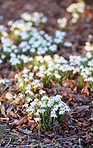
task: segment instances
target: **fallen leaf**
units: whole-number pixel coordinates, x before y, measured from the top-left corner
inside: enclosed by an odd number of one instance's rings
[[[10,101],[11,100],[13,100],[13,95],[10,93],[6,93],[5,98]]]
[[[45,144],[50,144],[51,142],[51,140],[47,139],[45,140],[44,141]]]
[[[31,135],[32,133],[32,131],[26,130],[24,130],[20,128],[18,128],[18,131],[23,133],[27,135]]]

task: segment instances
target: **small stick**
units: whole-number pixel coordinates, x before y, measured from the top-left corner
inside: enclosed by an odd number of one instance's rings
[[[10,138],[8,143],[7,144],[4,148],[8,148],[7,147],[11,142],[11,138]]]

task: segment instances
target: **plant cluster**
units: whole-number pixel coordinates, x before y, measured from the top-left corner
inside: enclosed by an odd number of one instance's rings
[[[82,13],[84,13],[85,7],[85,3],[83,2],[79,2],[77,3],[72,3],[72,4],[68,6],[67,11],[68,13],[69,11],[72,15],[72,21],[71,19],[72,23],[76,23],[80,18]]]
[[[39,99],[35,98],[33,102],[31,102],[29,107],[28,108],[26,103],[24,106],[26,106],[27,109],[26,109],[30,116],[33,114],[34,119],[37,123],[38,121],[41,129],[42,128],[46,130],[50,130],[53,129],[54,125],[55,127],[54,122],[57,121],[59,122],[57,123],[62,123],[64,120],[68,112],[70,112],[70,108],[62,101],[61,100],[62,97],[60,95],[52,96],[54,97],[49,97],[44,95],[43,97]]]
[[[61,56],[54,54],[56,50],[58,50],[59,46],[72,47],[72,43],[65,40],[66,33],[68,32],[64,31],[56,30],[54,37],[46,33],[42,28],[47,25],[48,19],[41,13],[36,12],[32,14],[26,13],[21,14],[21,19],[14,22],[9,20],[8,24],[10,27],[9,34],[6,28],[2,25],[0,25],[0,37],[1,41],[0,48],[0,65],[8,60],[9,60],[13,69],[22,69],[22,71],[15,75],[15,80],[17,81],[16,85],[17,85],[23,93],[18,95],[20,98],[25,97],[25,101],[23,106],[27,113],[39,124],[40,128],[47,130],[52,130],[55,125],[55,122],[62,123],[65,119],[70,109],[62,100],[61,95],[51,96],[50,97],[46,95],[45,87],[51,87],[51,82],[62,84],[64,79],[75,79],[79,80],[80,86],[83,87],[86,85],[91,89],[93,88],[93,37],[90,33],[88,40],[85,44],[86,55],[85,57],[79,56],[75,56],[71,55],[68,60],[67,60]],[[75,4],[71,4],[67,9],[67,11],[72,13],[72,22],[76,23],[80,16],[80,14],[84,12],[85,7],[85,3],[79,3]],[[60,28],[62,29],[66,28],[68,21],[65,17],[61,19],[58,19],[58,23]],[[2,79],[0,82],[0,86],[1,86],[8,82],[8,79]],[[0,101],[0,110],[2,113],[2,105]],[[40,24],[41,30],[39,27]]]
[[[71,79],[75,77],[80,80],[80,85],[83,87],[85,85],[84,83],[89,83],[89,86],[90,88],[93,87],[93,54],[92,52],[87,52],[86,55],[86,57],[76,56],[70,56],[68,61],[66,60],[61,56],[56,55],[56,53],[52,58],[50,55],[42,56],[35,56],[31,62],[30,62],[28,70],[31,72],[24,75],[24,70],[21,76],[26,78],[22,80],[26,81],[25,80],[25,79],[30,78],[29,81],[30,81],[32,77],[33,81],[34,81],[34,77],[40,80],[41,84],[43,82],[45,86],[49,86],[51,83],[51,78],[55,83],[59,83],[62,84],[62,81],[65,79]],[[19,82],[20,78],[18,81]],[[34,74],[35,72],[35,76]],[[32,76],[33,74],[33,78]],[[83,83],[81,83],[82,81]],[[31,76],[31,78],[30,77]]]
[[[0,65],[8,59],[13,67],[14,67],[17,65],[18,67],[19,68],[24,66],[24,64],[28,63],[30,59],[28,57],[30,56],[50,54],[50,55],[56,51],[60,45],[61,46],[70,47],[73,45],[69,42],[64,40],[66,33],[65,31],[56,30],[55,33],[54,37],[47,34],[43,29],[42,31],[42,26],[40,30],[36,27],[39,25],[41,26],[41,24],[44,25],[47,23],[47,18],[41,13],[36,12],[32,14],[31,15],[27,13],[22,14],[21,17],[23,19],[18,20],[14,22],[13,21],[9,21],[8,24],[10,26],[10,30],[8,34],[6,27],[5,29],[5,27],[1,25],[0,28],[0,36],[1,40],[0,53]],[[19,67],[18,65],[22,64]],[[26,60],[23,60],[24,59]]]

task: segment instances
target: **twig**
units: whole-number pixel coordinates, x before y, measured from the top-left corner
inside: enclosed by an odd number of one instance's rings
[[[1,94],[7,89],[8,85],[8,83],[0,93]]]
[[[7,144],[4,148],[8,148],[7,147],[11,142],[11,138],[10,138],[8,143]]]
[[[0,121],[5,120],[5,121],[9,121],[9,118],[0,118]]]

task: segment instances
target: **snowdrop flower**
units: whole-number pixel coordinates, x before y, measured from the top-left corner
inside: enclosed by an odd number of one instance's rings
[[[65,113],[65,109],[63,108],[62,107],[59,111],[59,115],[63,115]]]
[[[23,72],[24,74],[29,72],[31,70],[27,69],[24,69]]]
[[[1,25],[0,26],[0,33],[3,34],[7,31],[7,28],[5,26]]]
[[[90,77],[84,80],[85,81],[92,81],[93,83],[93,77]]]
[[[47,17],[43,17],[42,19],[42,23],[46,23],[47,21]]]
[[[57,118],[57,115],[55,113],[51,113],[51,117],[56,118]]]
[[[22,106],[28,108],[28,104],[25,104]]]
[[[21,76],[25,78],[26,77],[27,77],[29,76],[25,73]]]
[[[41,95],[47,92],[44,90],[40,90],[39,93]]]
[[[31,94],[31,91],[27,89],[25,92],[25,94]]]
[[[42,119],[40,118],[34,118],[35,121],[38,122]]]
[[[16,54],[12,53],[9,55],[13,58],[16,58]]]
[[[50,99],[46,96],[44,96],[40,99],[43,101],[48,101]]]
[[[27,90],[31,90],[31,86],[32,85],[28,84],[25,89]]]
[[[34,60],[33,59],[32,57],[28,57],[30,58],[28,59],[30,62]]]
[[[27,102],[29,102],[33,100],[29,97],[27,97]]]
[[[62,78],[61,77],[59,74],[55,73],[54,72],[54,76],[58,79]]]
[[[73,70],[73,74],[77,74],[75,73],[80,72],[80,68],[76,68]]]
[[[88,62],[88,66],[93,66],[93,58],[92,60]]]
[[[24,95],[20,93],[19,96],[21,99],[22,97],[23,99]]]
[[[48,107],[52,107],[54,103],[54,100],[53,99],[49,99],[47,105]]]
[[[23,82],[20,82],[19,85],[21,87],[23,87]]]
[[[53,97],[54,101],[58,102],[61,101],[62,96],[60,95],[56,95],[56,97]]]
[[[2,59],[6,59],[4,58],[7,56],[3,55],[1,57]]]
[[[87,52],[86,55],[87,58],[89,59],[93,57],[91,53],[92,52]]]
[[[28,82],[30,80],[26,77],[25,76],[24,81]]]
[[[38,103],[35,101],[33,102],[32,102],[29,104],[33,107]]]
[[[35,110],[31,107],[30,107],[25,111],[30,112],[34,112]]]
[[[3,62],[0,58],[0,64],[4,63]]]
[[[34,66],[34,69],[35,71],[38,70],[38,66]]]
[[[73,46],[72,45],[72,43],[70,42],[66,42],[65,41],[64,46],[69,47]]]

